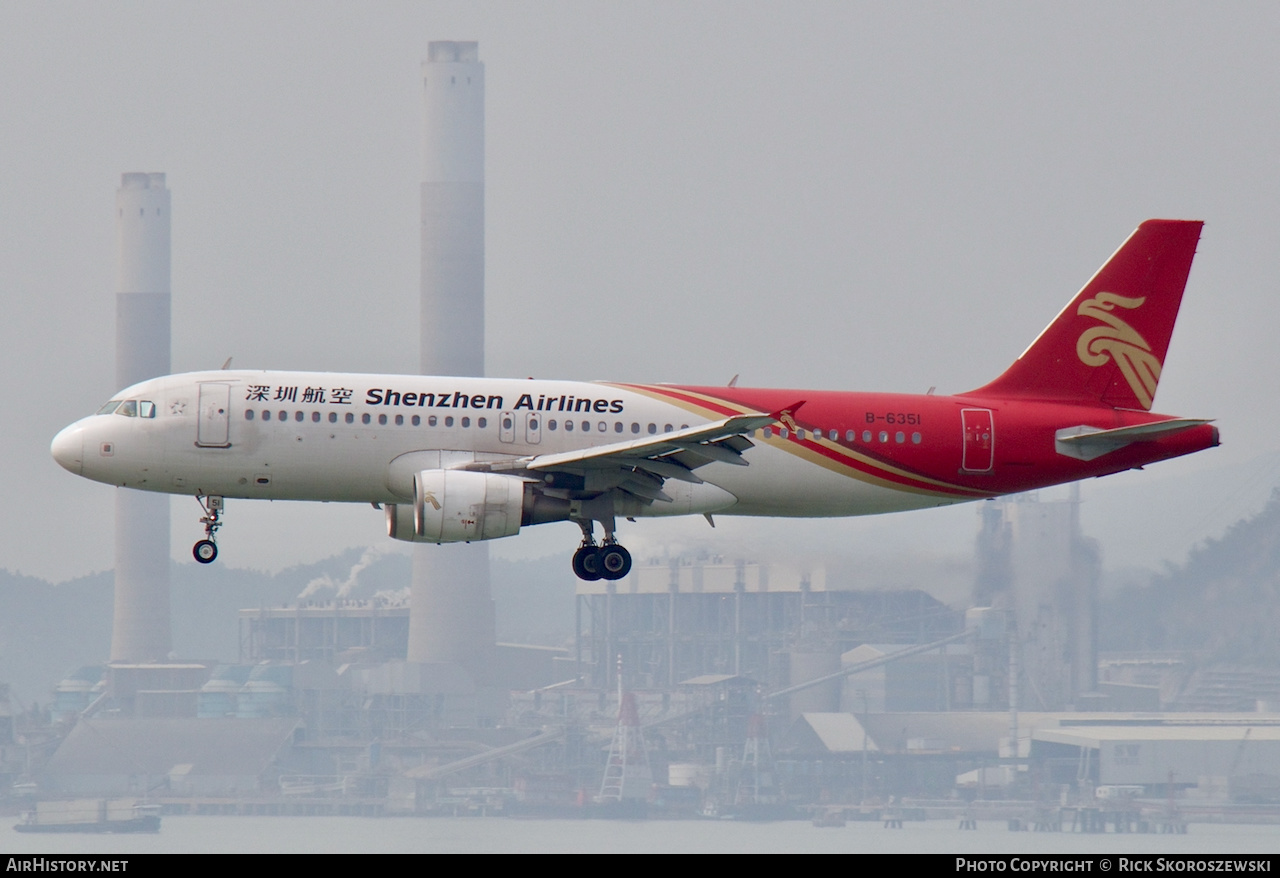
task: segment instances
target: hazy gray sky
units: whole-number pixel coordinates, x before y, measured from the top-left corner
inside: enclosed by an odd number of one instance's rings
[[[412,372],[417,364],[419,67],[431,39],[478,39],[487,77],[487,367],[491,375],[720,383],[739,372],[744,385],[953,392],[980,385],[1002,371],[1141,220],[1156,216],[1208,221],[1155,406],[1161,412],[1218,418],[1224,447],[1085,486],[1086,530],[1101,538],[1107,563],[1156,563],[1258,508],[1280,476],[1280,417],[1271,403],[1280,360],[1275,254],[1280,251],[1280,7],[1267,3],[320,3],[0,3],[0,296],[0,355],[11,415],[0,435],[0,566],[57,580],[112,565],[111,489],[63,473],[47,454],[53,433],[111,396],[114,371],[114,195],[122,171],[165,171],[172,196],[174,370],[215,368],[231,355],[239,367]],[[801,522],[640,522],[627,535],[634,547],[712,537],[730,553],[773,538],[801,549],[876,553],[909,546],[965,550],[977,529],[972,506],[952,510],[817,524]],[[381,539],[381,516],[366,507],[231,502],[221,538],[224,563],[271,568]],[[494,545],[508,555],[571,551],[577,529],[561,524]],[[175,558],[199,536],[195,500],[173,500]]]

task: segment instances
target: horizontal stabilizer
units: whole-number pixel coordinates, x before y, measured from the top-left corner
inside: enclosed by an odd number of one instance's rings
[[[1209,423],[1211,419],[1177,418],[1133,426],[1110,429],[1103,429],[1087,425],[1081,425],[1058,430],[1055,434],[1055,448],[1059,454],[1087,461],[1091,460],[1135,442],[1154,440]]]

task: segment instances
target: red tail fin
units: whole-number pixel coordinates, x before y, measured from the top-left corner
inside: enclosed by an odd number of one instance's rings
[[[1150,409],[1203,223],[1199,221],[1148,220],[1141,225],[1021,356],[994,382],[973,391],[971,395],[1080,401],[1121,408]]]

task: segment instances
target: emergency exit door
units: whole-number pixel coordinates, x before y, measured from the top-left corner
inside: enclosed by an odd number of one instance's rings
[[[968,472],[990,472],[993,466],[994,446],[994,428],[992,411],[987,409],[962,409],[963,436],[962,469]]]

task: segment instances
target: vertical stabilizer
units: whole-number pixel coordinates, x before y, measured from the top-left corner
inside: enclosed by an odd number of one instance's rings
[[[1143,223],[1016,361],[995,381],[966,395],[1002,398],[1025,398],[1093,403],[1110,407],[1150,410],[1203,223],[1201,221],[1152,220]]]

